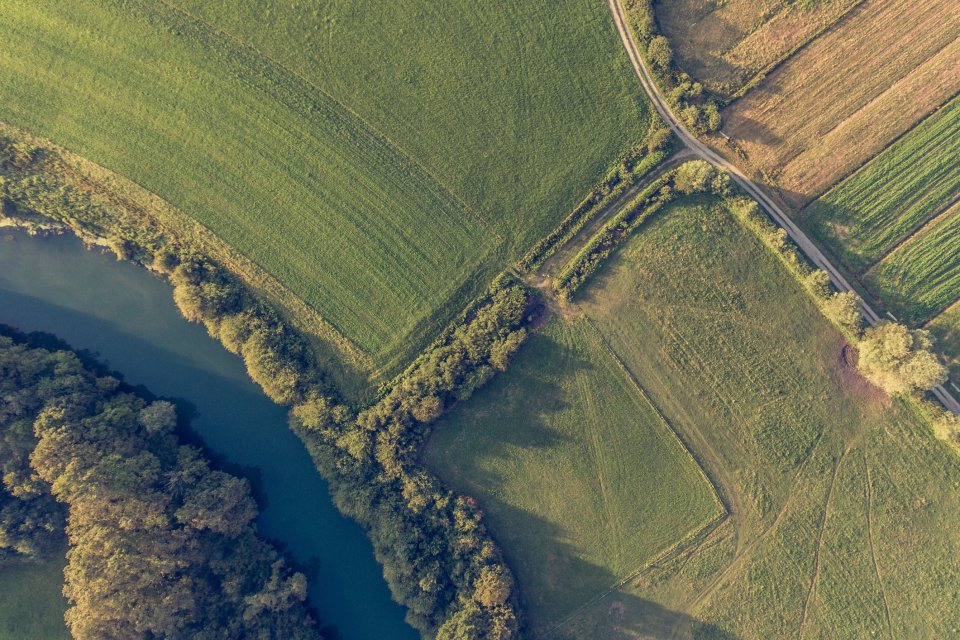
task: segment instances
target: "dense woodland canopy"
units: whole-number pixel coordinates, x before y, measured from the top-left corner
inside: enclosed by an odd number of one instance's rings
[[[271,545],[257,537],[253,521],[258,512],[247,481],[210,467],[198,448],[181,445],[174,433],[177,419],[174,405],[164,401],[149,402],[126,389],[115,377],[95,375],[71,352],[34,348],[12,337],[0,336],[0,463],[3,473],[0,489],[0,562],[30,561],[60,547],[64,534],[69,542],[64,592],[70,603],[65,620],[75,638],[320,638],[320,634],[306,604],[306,578],[292,569]]]

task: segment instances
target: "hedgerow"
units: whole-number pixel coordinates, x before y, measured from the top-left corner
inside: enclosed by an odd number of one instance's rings
[[[699,193],[715,193],[721,195],[729,194],[730,184],[728,175],[702,160],[688,162],[665,174],[650,184],[600,230],[559,273],[554,282],[554,289],[561,299],[569,300],[580,286],[587,280],[613,251],[636,229],[661,209],[664,205],[681,196]]]

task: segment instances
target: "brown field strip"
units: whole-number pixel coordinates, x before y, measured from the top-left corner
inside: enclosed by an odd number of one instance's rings
[[[930,0],[921,7],[893,0],[866,0],[835,28],[820,37],[772,72],[758,87],[726,109],[724,131],[746,153],[751,164],[778,182],[794,205],[802,205],[851,172],[960,90],[960,5],[953,0]]]
[[[673,45],[681,66],[712,90],[725,95],[733,94],[757,74],[774,64],[841,17],[861,0],[835,0],[812,9],[803,9],[785,0],[731,0],[719,6],[711,0],[678,0],[674,2],[659,4],[656,9],[660,24]]]

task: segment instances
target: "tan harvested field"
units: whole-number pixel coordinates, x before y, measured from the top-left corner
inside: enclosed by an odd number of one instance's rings
[[[726,96],[733,95],[758,74],[774,65],[841,17],[861,0],[834,0],[822,3],[811,9],[805,9],[788,0],[734,0],[721,4],[713,0],[678,0],[657,4],[656,11],[661,28],[672,44],[680,66],[713,91]]]
[[[865,0],[830,30],[774,70],[761,84],[724,111],[724,131],[746,154],[750,164],[778,183],[792,205],[803,205],[854,170],[960,90],[960,4],[954,0],[926,0],[921,4],[905,3],[900,0]]]

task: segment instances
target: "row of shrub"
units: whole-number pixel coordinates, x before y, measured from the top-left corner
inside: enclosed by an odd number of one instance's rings
[[[664,160],[669,154],[673,133],[664,126],[659,117],[655,116],[650,131],[643,143],[630,149],[624,157],[618,160],[605,176],[559,225],[555,230],[535,244],[517,263],[517,269],[522,272],[529,272],[539,267],[595,217]]]
[[[0,560],[39,559],[61,545],[65,530],[69,543],[63,593],[70,602],[64,618],[74,638],[282,638],[319,639],[321,635],[306,604],[306,577],[293,571],[273,547],[255,534],[254,520],[258,512],[247,481],[211,468],[198,449],[180,444],[173,432],[178,420],[174,406],[166,401],[147,401],[123,388],[116,378],[98,375],[72,352],[27,346],[22,335],[0,335],[0,492]]]
[[[559,273],[553,283],[555,292],[563,300],[569,300],[580,287],[632,232],[648,220],[664,206],[680,196],[701,193],[729,194],[730,182],[728,175],[702,160],[688,162],[673,170],[666,173],[645,188],[597,233]]]
[[[408,621],[425,634],[442,638],[486,638],[502,640],[515,637],[520,624],[515,583],[473,500],[447,489],[418,462],[417,454],[433,423],[449,405],[465,398],[505,366],[523,340],[532,302],[522,284],[507,275],[501,276],[409,368],[383,389],[377,403],[362,410],[346,405],[318,366],[307,341],[228,270],[148,219],[140,226],[122,223],[125,215],[59,179],[54,150],[33,148],[20,142],[0,139],[0,193],[15,215],[50,217],[85,237],[108,243],[121,258],[134,259],[167,276],[174,286],[174,299],[186,319],[203,323],[210,334],[243,358],[250,375],[275,402],[291,406],[291,424],[308,448],[321,474],[329,481],[338,508],[365,527],[394,598],[408,608]]]
[[[660,31],[653,7],[655,0],[626,0],[624,4],[629,23],[638,39],[638,46],[658,84],[665,89],[665,95],[680,120],[695,133],[702,134],[718,131],[722,122],[717,101],[706,93],[702,84],[691,77],[676,66],[672,49],[668,40]]]
[[[861,298],[852,291],[839,291],[833,287],[827,272],[814,267],[789,238],[785,229],[779,227],[764,214],[756,201],[743,195],[728,199],[729,211],[748,229],[755,233],[805,289],[822,312],[858,350],[858,369],[870,382],[891,396],[907,396],[931,424],[936,435],[960,450],[960,418],[938,404],[924,398],[922,394],[947,381],[948,370],[936,354],[931,334],[923,329],[911,329],[897,322],[883,321],[865,329]]]

